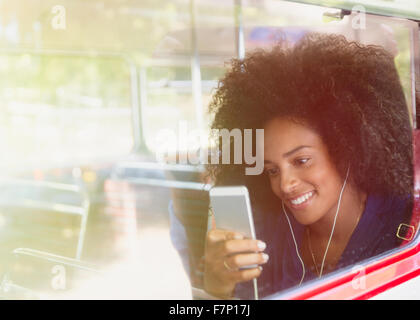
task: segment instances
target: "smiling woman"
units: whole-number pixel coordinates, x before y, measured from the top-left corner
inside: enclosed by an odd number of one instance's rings
[[[242,60],[233,60],[233,67],[222,80],[211,105],[211,110],[215,115],[212,128],[264,129],[264,150],[256,151],[264,154],[265,174],[258,176],[245,176],[242,165],[208,165],[208,173],[218,185],[245,184],[250,190],[258,240],[246,240],[234,230],[210,230],[207,235],[205,261],[204,284],[208,292],[221,297],[237,296],[251,298],[250,280],[259,277],[259,295],[264,296],[353,264],[398,246],[404,236],[398,232],[401,223],[407,223],[411,215],[413,182],[411,124],[406,102],[392,55],[379,46],[367,46],[347,41],[343,36],[309,34],[292,47],[280,44],[269,51],[255,51]],[[240,269],[249,264],[264,265],[253,269]],[[257,245],[262,242],[266,243],[266,248]]]

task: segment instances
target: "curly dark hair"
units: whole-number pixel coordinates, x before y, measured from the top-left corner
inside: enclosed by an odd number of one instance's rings
[[[268,121],[276,117],[288,117],[308,124],[320,134],[338,171],[344,178],[348,165],[352,166],[350,178],[357,188],[369,194],[396,195],[411,195],[413,187],[412,144],[412,130],[410,118],[404,94],[392,55],[379,46],[367,45],[347,41],[344,36],[318,34],[312,33],[307,35],[294,46],[286,46],[280,43],[268,51],[260,49],[248,54],[244,60],[233,59],[231,68],[220,81],[210,106],[210,113],[214,114],[212,129],[252,129],[263,128]],[[249,188],[253,199],[272,204],[274,199],[266,175],[250,176],[244,175],[244,165],[213,165],[209,164],[206,170],[218,185],[246,184]]]

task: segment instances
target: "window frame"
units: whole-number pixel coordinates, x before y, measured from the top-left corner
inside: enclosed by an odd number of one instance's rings
[[[418,230],[418,222],[416,224],[416,233],[411,241],[398,247],[362,261],[357,264],[357,269],[352,265],[338,270],[326,275],[320,279],[315,279],[307,282],[298,287],[293,287],[263,298],[264,299],[365,299],[376,295],[410,279],[420,274],[420,268],[415,267],[420,259],[420,236]],[[415,182],[414,199],[413,216],[417,222],[420,216],[420,131],[416,119],[419,115],[416,109],[416,91],[420,93],[420,37],[418,28],[412,28],[412,21],[419,23],[420,21],[410,19],[406,16],[388,14],[382,15],[393,19],[398,18],[401,23],[407,22],[407,27],[411,29],[411,60],[410,64],[412,104],[406,107],[411,111],[414,141],[413,145]],[[238,24],[236,30],[236,48],[242,48],[244,41],[243,25],[241,17],[236,17]],[[357,279],[362,269],[364,273],[366,286],[354,289],[353,280]],[[318,4],[314,1],[304,1],[282,0],[287,2],[304,3],[333,8],[333,6]],[[368,8],[366,13],[377,16],[382,16],[377,12],[373,12]],[[240,58],[245,54],[238,49],[236,57]],[[241,11],[237,9],[236,14],[240,15]]]
[[[392,3],[387,7],[381,6],[378,4],[364,4],[360,1],[350,0],[322,0],[324,1],[316,0],[280,0],[283,1],[321,6],[332,8],[337,8],[345,10],[351,10],[356,6],[362,5],[366,10],[366,13],[368,13],[393,17],[403,18],[411,20],[420,20],[420,12],[414,12],[408,8],[403,7],[405,6],[392,5]]]

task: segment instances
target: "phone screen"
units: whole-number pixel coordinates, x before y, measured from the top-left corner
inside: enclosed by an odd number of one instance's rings
[[[215,217],[216,228],[235,231],[241,233],[247,238],[256,239],[253,220],[247,187],[239,186],[237,187],[217,187],[210,190],[211,208]]]

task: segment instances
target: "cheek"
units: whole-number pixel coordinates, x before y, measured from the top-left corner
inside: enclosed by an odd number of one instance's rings
[[[340,192],[342,186],[342,182],[340,177],[335,170],[320,170],[313,177],[312,181],[318,196],[317,200],[319,200],[315,202],[314,210],[320,210],[320,212],[328,212],[337,202]]]
[[[280,187],[279,188],[280,183],[277,178],[269,178],[269,182],[271,187],[272,192],[279,198],[281,199],[282,198],[281,194]]]
[[[305,178],[306,183],[310,184],[317,192],[322,192],[325,185],[329,183],[330,178],[331,178],[327,171],[324,170],[319,168],[313,168],[308,170],[306,174],[304,180]]]
[[[341,186],[341,178],[337,171],[333,168],[330,166],[323,166],[313,173],[313,180],[316,181],[316,182],[320,189],[330,193],[340,188]]]

